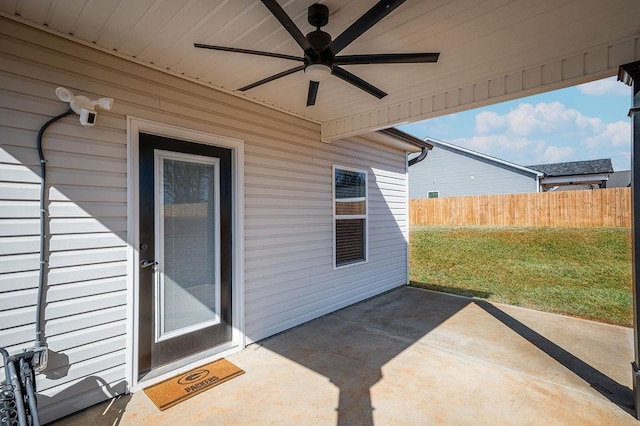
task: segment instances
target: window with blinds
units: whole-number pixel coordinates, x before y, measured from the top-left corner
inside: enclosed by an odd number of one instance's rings
[[[333,166],[334,209],[335,251],[335,267],[339,267],[367,261],[367,172],[338,166]]]

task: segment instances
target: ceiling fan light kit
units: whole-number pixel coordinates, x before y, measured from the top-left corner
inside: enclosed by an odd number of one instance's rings
[[[338,65],[401,63],[436,63],[440,53],[415,53],[367,54],[336,56],[347,46],[403,3],[406,0],[381,0],[353,23],[333,41],[329,34],[320,29],[328,23],[329,11],[327,5],[315,3],[309,7],[307,21],[316,29],[305,36],[281,7],[276,0],[262,0],[263,3],[303,50],[304,56],[300,57],[295,56],[262,51],[194,43],[194,47],[207,49],[272,57],[302,62],[303,64],[240,88],[239,91],[245,91],[302,70],[309,81],[307,106],[315,105],[319,84],[333,75],[380,99],[388,94],[348,71]]]
[[[308,80],[311,81],[319,82],[327,80],[331,75],[331,69],[329,66],[321,64],[312,64],[307,66],[304,70],[304,72]]]

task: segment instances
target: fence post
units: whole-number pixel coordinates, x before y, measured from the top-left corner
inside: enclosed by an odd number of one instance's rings
[[[634,351],[634,359],[632,363],[633,393],[634,405],[636,412],[636,418],[640,421],[640,396],[639,392],[640,380],[640,348],[639,323],[638,316],[640,312],[640,290],[639,286],[640,276],[640,270],[637,266],[637,262],[640,258],[640,129],[640,61],[620,66],[618,76],[618,80],[632,86],[632,106],[629,112],[632,124],[631,151],[631,168],[632,180],[631,184],[632,212],[632,267],[633,297]]]

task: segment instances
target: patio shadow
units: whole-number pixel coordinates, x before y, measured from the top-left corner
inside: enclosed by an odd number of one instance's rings
[[[586,382],[603,396],[631,415],[635,417],[632,390],[622,385],[603,373],[535,331],[490,303],[483,301],[474,301],[475,304],[519,335],[534,345],[542,351]]]
[[[454,286],[440,285],[442,284],[427,283],[415,281],[411,281],[410,285],[414,287],[436,291],[451,294],[469,297],[485,299],[489,298],[493,293],[489,292],[466,288]]]
[[[126,410],[127,405],[132,398],[132,394],[125,394],[127,386],[125,381],[110,384],[100,377],[89,376],[51,397],[38,394],[38,403],[50,408],[55,403],[62,403],[70,413],[70,417],[64,417],[48,424],[61,426],[90,425],[107,425],[114,426],[119,425]],[[85,404],[87,400],[93,399],[96,404],[105,399],[105,394],[112,398],[109,403],[102,403],[107,406],[99,410],[88,410],[77,412],[76,411],[85,407],[76,405]],[[77,394],[82,394],[86,397],[85,401],[78,400]],[[47,412],[42,420],[47,421],[51,414]]]
[[[431,293],[412,292],[393,290],[387,293],[338,311],[267,339],[262,342],[262,346],[326,377],[339,389],[339,401],[337,409],[337,425],[373,425],[373,409],[370,390],[382,377],[382,367],[417,341],[470,304],[472,300]],[[431,303],[426,302],[426,295]]]
[[[337,425],[373,425],[375,403],[372,399],[371,389],[383,378],[383,367],[407,349],[470,305],[475,305],[517,335],[534,345],[560,365],[570,371],[607,399],[629,414],[634,415],[633,403],[631,390],[490,303],[431,291],[412,291],[397,289],[333,313],[262,341],[262,346],[327,378],[340,390],[337,410]],[[459,335],[461,345],[473,348],[473,331]],[[419,374],[421,365],[404,365],[403,371],[410,376]],[[491,357],[495,353],[481,350],[473,355],[472,348],[469,356]],[[438,344],[451,344],[454,348],[457,343],[440,340]],[[478,330],[482,329],[483,325],[474,323]],[[498,356],[504,347],[495,349]]]

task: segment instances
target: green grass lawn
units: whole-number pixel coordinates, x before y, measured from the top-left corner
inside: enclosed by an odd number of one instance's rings
[[[626,228],[506,228],[484,227],[411,227],[410,275],[413,286],[462,295],[482,298],[486,300],[575,316],[626,326],[632,326],[631,263],[631,230]]]

